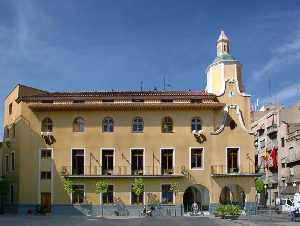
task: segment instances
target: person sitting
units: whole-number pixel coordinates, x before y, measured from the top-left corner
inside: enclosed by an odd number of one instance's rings
[[[197,215],[199,209],[198,204],[194,201],[192,205],[192,213],[193,215]]]

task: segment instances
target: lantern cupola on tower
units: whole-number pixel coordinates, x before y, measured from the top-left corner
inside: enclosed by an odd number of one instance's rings
[[[229,54],[229,45],[230,41],[223,30],[222,30],[219,36],[217,43],[217,56],[220,56],[226,54],[226,55]]]

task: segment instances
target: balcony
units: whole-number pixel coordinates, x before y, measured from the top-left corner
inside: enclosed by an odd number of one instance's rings
[[[277,148],[278,148],[278,143],[277,139],[272,140],[268,141],[266,146],[267,150],[271,150],[274,148],[272,147]]]
[[[255,167],[248,166],[250,167],[245,167],[233,168],[227,169],[227,166],[225,165],[212,165],[211,168],[211,175],[214,176],[260,176],[260,174],[256,174],[254,168]]]
[[[293,177],[296,181],[300,181],[300,165],[296,165],[295,167],[294,165],[292,172],[293,170],[293,173],[294,177]]]
[[[271,126],[267,127],[267,135],[271,135],[277,132],[278,130],[278,128],[277,124],[272,124]]]
[[[268,172],[266,176],[266,180],[268,183],[277,184],[278,182],[278,173],[276,173]]]
[[[291,172],[290,168],[282,168],[281,171],[281,178],[285,178],[286,179],[290,177],[291,173]]]
[[[75,169],[70,166],[63,166],[61,169],[61,175],[65,177],[83,178],[87,177],[98,178],[109,178],[144,177],[160,177],[164,178],[183,177],[187,175],[188,173],[184,166],[176,167],[172,169],[162,169],[158,166],[145,166],[143,170],[132,170],[130,166],[117,166],[112,170],[106,170],[99,166],[86,166],[80,169]]]
[[[287,163],[295,162],[300,160],[300,150],[298,149],[292,149],[294,150],[289,150],[289,152],[287,156]]]

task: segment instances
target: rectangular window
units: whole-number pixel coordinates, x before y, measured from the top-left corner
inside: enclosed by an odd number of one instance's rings
[[[132,189],[131,194],[131,203],[132,205],[137,204],[143,204],[144,202],[144,193],[143,193],[138,197],[133,191]]]
[[[84,202],[84,185],[73,185],[72,188],[73,191],[72,196],[72,203],[75,204],[80,204]]]
[[[6,174],[9,170],[9,157],[7,154],[5,157],[5,166]]]
[[[13,107],[11,102],[9,105],[9,114],[10,116],[12,114],[12,110],[14,109],[12,109]]]
[[[15,154],[13,151],[11,154],[11,170],[14,171],[15,169]]]
[[[114,194],[114,189],[113,185],[108,185],[108,188],[106,193],[102,193],[102,203],[105,204],[113,204],[114,202],[114,197],[113,192]]]
[[[14,186],[12,183],[10,186],[10,204],[14,204],[15,200],[15,191]]]
[[[260,147],[261,149],[265,148],[265,139],[261,140],[260,141]]]
[[[283,136],[281,139],[281,147],[285,147],[285,140]]]
[[[102,174],[105,175],[111,175],[113,174],[114,164],[114,150],[112,149],[103,149],[102,152]]]
[[[41,174],[41,179],[43,180],[47,180],[51,179],[51,171],[42,171]]]
[[[203,148],[191,148],[190,154],[191,154],[190,158],[191,160],[191,164],[190,162],[191,166],[190,164],[191,169],[199,169],[203,168]]]
[[[239,153],[239,149],[237,148],[227,148],[227,173],[237,173],[239,172],[238,157]]]
[[[161,173],[164,174],[173,174],[174,170],[173,169],[173,154],[174,150],[172,149],[161,149]]]
[[[4,136],[5,138],[9,138],[10,136],[9,132],[10,132],[8,127],[5,127],[4,130]]]
[[[50,149],[41,149],[41,158],[44,159],[51,158],[52,152],[52,150]]]
[[[72,152],[72,175],[84,175],[84,150],[82,149],[73,149]]]
[[[143,175],[143,149],[132,149],[131,152],[131,174],[134,175]]]
[[[164,204],[173,204],[173,193],[171,190],[170,192],[171,186],[170,184],[163,184],[161,188],[162,189],[161,192],[162,190],[161,198],[162,200],[160,201]]]

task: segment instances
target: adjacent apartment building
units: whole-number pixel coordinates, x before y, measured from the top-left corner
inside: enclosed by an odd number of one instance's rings
[[[300,153],[299,140],[300,118],[300,103],[298,103],[293,106],[286,108],[280,105],[274,105],[264,106],[260,111],[254,112],[252,114],[253,121],[251,125],[252,131],[254,132],[255,138],[254,144],[256,151],[255,157],[256,161],[256,172],[263,174],[262,178],[265,184],[265,192],[261,194],[262,198],[266,205],[275,205],[276,198],[288,198],[293,196],[295,192],[299,191],[300,173]]]
[[[4,103],[4,122],[5,134],[2,149],[3,176],[9,181],[8,202],[21,213],[40,204],[48,211],[54,213],[67,213],[83,209],[87,206],[94,207],[104,204],[104,211],[113,214],[116,203],[121,203],[128,214],[136,214],[137,203],[147,204],[155,200],[160,203],[162,208],[169,206],[189,211],[193,202],[197,202],[205,210],[213,211],[219,204],[233,203],[241,205],[247,211],[255,210],[255,179],[253,137],[250,130],[250,96],[244,93],[244,87],[242,83],[242,64],[230,55],[230,41],[222,30],[216,45],[217,56],[207,69],[207,86],[205,91],[141,91],[95,92],[51,92],[18,84],[7,96]],[[143,178],[145,193],[138,198],[131,189],[135,178]],[[97,181],[104,181],[109,185],[107,193],[100,195],[95,193]],[[67,178],[73,182],[73,194],[68,194],[64,188],[64,182]],[[176,182],[179,184],[179,193],[172,192],[171,185]]]

